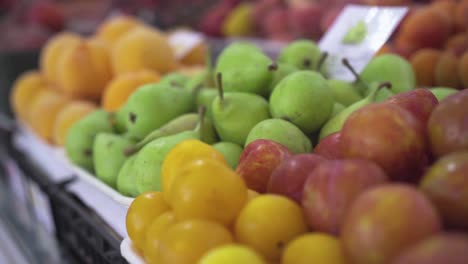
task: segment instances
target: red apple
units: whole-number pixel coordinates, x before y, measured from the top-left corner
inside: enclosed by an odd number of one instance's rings
[[[245,181],[249,189],[256,191],[260,193],[265,193],[267,189],[267,185],[271,175],[276,168],[285,160],[292,156],[293,154],[287,147],[274,141],[262,139],[254,140],[246,146],[241,154],[236,171]]]
[[[392,180],[408,181],[415,181],[420,176],[426,161],[426,150],[425,137],[422,132],[421,123],[408,111],[394,104],[386,103],[374,103],[359,109],[351,114],[346,121],[341,132],[341,149],[345,158],[359,158],[372,160],[382,167],[387,174]]]
[[[468,150],[468,89],[464,89],[447,97],[439,103],[432,113],[427,124],[429,139],[432,152],[436,157],[439,157],[458,150]]]
[[[468,151],[450,153],[443,157],[431,166],[423,178],[420,184],[421,190],[426,194],[436,207],[447,225],[451,227],[463,228],[468,229]]]
[[[207,11],[206,12],[199,25],[199,30],[210,36],[217,36],[215,37],[221,36],[221,27],[222,23],[229,13],[234,8],[238,1],[226,0],[219,2]]]
[[[258,0],[260,1],[255,1],[255,2],[252,13],[253,19],[257,27],[260,28],[267,15],[273,9],[277,8],[282,5],[280,0]]]
[[[297,154],[283,161],[275,170],[271,176],[268,185],[267,191],[270,193],[281,194],[290,198],[300,203],[302,198],[302,194],[304,187],[304,183],[309,175],[320,163],[325,162],[324,158],[315,154]]]
[[[342,153],[340,145],[341,136],[341,132],[336,132],[329,135],[322,139],[314,149],[313,152],[316,154],[320,155],[325,158],[330,159],[341,159],[342,157]]]
[[[53,2],[47,1],[38,1],[33,3],[28,12],[27,16],[30,22],[42,25],[52,31],[58,31],[62,30],[65,25],[65,18],[64,13],[61,7]]]
[[[436,210],[428,199],[414,187],[404,184],[384,184],[370,189],[359,195],[349,209],[342,226],[341,238],[343,250],[350,263],[388,263],[405,249],[427,238],[441,230],[441,224]]]
[[[355,159],[339,160],[327,161],[317,166],[309,175],[305,183],[302,199],[302,205],[309,225],[313,230],[326,232],[338,235],[344,218],[351,204],[357,196],[369,188],[386,182],[387,177],[382,169],[372,161]]]
[[[287,22],[289,19],[289,13],[286,8],[276,7],[268,12],[264,17],[261,24],[262,26],[262,32],[269,36],[277,34],[286,33],[289,31],[289,26]]]
[[[333,24],[336,19],[342,11],[344,7],[343,5],[340,5],[327,9],[321,19],[320,24],[320,28],[322,32],[326,32]]]
[[[312,3],[298,7],[294,7],[290,9],[290,16],[289,14],[291,29],[296,36],[308,38],[317,39],[321,36],[320,21],[325,9],[320,4],[311,2]]]
[[[403,251],[391,264],[466,264],[468,259],[468,237],[466,234],[458,233],[442,233],[430,237]]]

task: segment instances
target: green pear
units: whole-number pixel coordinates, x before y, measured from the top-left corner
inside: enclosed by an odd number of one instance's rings
[[[237,144],[229,142],[219,142],[212,145],[213,147],[222,153],[228,164],[232,169],[236,168],[240,158],[240,156],[243,150],[243,148]]]
[[[114,113],[114,118],[115,116],[114,123],[114,128],[116,132],[121,134],[126,132],[127,131],[125,121],[125,114],[122,106],[119,110]]]
[[[208,117],[212,118],[212,103],[218,94],[218,92],[215,88],[204,87],[196,94],[195,103],[197,109],[198,109],[202,106],[206,107],[207,115]]]
[[[124,154],[123,150],[134,143],[134,142],[118,135],[103,132],[98,134],[95,139],[93,147],[93,151],[94,169],[96,177],[105,183],[113,188],[116,188],[117,177],[121,167],[127,158]]]
[[[271,93],[278,83],[283,79],[290,74],[299,70],[299,68],[298,68],[292,64],[288,63],[278,63],[278,67],[276,71],[273,74],[272,82],[271,83],[269,87],[269,94],[271,94]]]
[[[72,125],[68,131],[65,142],[65,150],[68,157],[72,163],[92,173],[94,166],[93,161],[93,146],[95,138],[98,133],[104,132],[113,133],[114,115],[103,110],[97,110],[90,113]]]
[[[330,117],[331,118],[335,117],[338,114],[347,107],[345,107],[345,106],[337,102],[336,101],[333,105],[333,109],[331,114]]]
[[[327,76],[327,69],[325,63],[324,64],[327,54],[326,53],[322,53],[320,49],[313,40],[307,40],[301,39],[292,42],[282,49],[277,59],[278,63],[286,63],[290,64],[294,66],[300,70],[311,70],[319,72],[324,76]]]
[[[446,97],[450,95],[458,92],[459,90],[453,88],[445,87],[433,87],[429,89],[437,99],[439,102],[446,98]]]
[[[291,123],[282,119],[272,118],[263,121],[257,124],[250,132],[247,138],[245,146],[249,144],[249,143],[258,139],[266,139],[274,141],[279,143],[285,146],[294,153],[310,153],[312,149],[312,144],[310,140],[298,127]]]
[[[216,73],[221,73],[224,81],[224,88],[226,92],[244,92],[257,94],[263,96],[267,96],[270,83],[273,77],[273,72],[276,70],[277,66],[273,61],[260,50],[249,45],[234,43],[226,47],[219,56],[215,70]]]
[[[167,123],[161,127],[153,131],[144,138],[137,143],[125,149],[125,154],[129,155],[139,151],[143,147],[150,142],[158,138],[175,134],[185,131],[195,130],[199,122],[199,114],[195,113],[187,113],[175,118]],[[206,122],[210,122],[209,120]]]
[[[396,94],[414,89],[416,86],[416,79],[414,71],[410,63],[401,56],[393,54],[384,54],[375,57],[369,62],[360,74],[360,78],[362,81],[358,83],[359,90],[365,95],[369,93],[367,88],[364,83],[381,82],[390,82],[392,86],[392,92]]]
[[[128,99],[124,106],[125,124],[129,134],[138,139],[142,139],[152,131],[160,127],[176,117],[189,112],[193,109],[193,103],[192,94],[184,89],[183,87],[160,84],[148,84],[137,89]]]
[[[239,145],[243,146],[249,132],[257,123],[270,117],[268,102],[261,96],[254,94],[239,92],[228,92],[224,93],[223,88],[223,83],[221,79],[222,74],[218,74],[218,89],[219,95],[214,100],[212,104],[212,115],[215,128],[221,140],[235,143]]]
[[[125,196],[134,197],[138,196],[139,193],[136,187],[136,181],[134,171],[134,165],[133,167],[136,157],[136,155],[128,157],[122,166],[118,174],[117,179],[116,187],[118,192]]]
[[[182,87],[186,87],[186,85],[188,82],[190,78],[183,74],[177,72],[173,72],[165,75],[159,80],[158,84],[163,85],[173,86]]]
[[[270,109],[271,113],[274,118],[281,118],[290,121],[300,128],[304,133],[309,134],[319,129],[328,119],[332,113],[334,101],[332,93],[325,78],[318,73],[310,71],[298,71],[291,74],[282,80],[273,91],[270,97]]]
[[[344,106],[348,106],[362,99],[362,97],[359,93],[354,87],[351,83],[345,81],[333,79],[332,79],[327,80],[327,81],[333,95],[334,101],[339,103]]]
[[[374,85],[370,88],[372,92],[369,95],[362,99],[349,106],[332,118],[328,120],[322,128],[319,135],[319,140],[320,140],[329,135],[333,133],[341,130],[345,122],[350,115],[355,111],[361,108],[374,102],[379,91],[385,88],[389,88],[391,83],[383,83],[379,85]]]

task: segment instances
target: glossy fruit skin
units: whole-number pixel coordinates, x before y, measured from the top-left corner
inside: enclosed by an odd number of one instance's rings
[[[244,149],[240,157],[239,163],[236,169],[236,173],[240,175],[245,181],[248,188],[260,193],[266,193],[268,182],[273,172],[280,163],[294,154],[286,147],[271,140],[259,139],[248,144]]]
[[[302,200],[302,204],[308,223],[312,230],[330,233],[335,235],[339,235],[342,223],[350,207],[355,199],[366,190],[375,186],[383,184],[387,181],[387,177],[383,170],[372,161],[360,159],[344,159],[327,161],[320,164],[309,174],[304,186],[304,190]]]
[[[159,250],[160,260],[159,264],[172,264],[176,263],[181,264],[191,264],[195,263],[206,253],[210,250],[223,245],[229,244],[233,242],[233,238],[229,231],[223,226],[215,222],[196,219],[198,220],[192,220],[182,221],[170,227],[162,236],[160,240]]]
[[[436,157],[440,157],[451,152],[468,149],[468,119],[466,118],[468,115],[468,89],[465,89],[447,97],[439,103],[430,116],[427,126],[430,144],[432,152]]]
[[[468,255],[468,235],[461,233],[448,232],[434,235],[410,247],[402,252],[391,264],[436,264],[440,263],[461,264],[467,263]]]
[[[468,179],[467,175],[468,169],[468,151],[461,151],[449,154],[442,157],[431,166],[426,173],[420,183],[420,188],[428,197],[436,207],[447,225],[453,227],[468,229]]]
[[[441,229],[441,224],[436,210],[427,198],[420,192],[410,185],[406,184],[389,184],[372,188],[361,194],[353,203],[343,223],[341,235],[342,243],[345,254],[348,260],[353,263],[388,263],[404,249],[440,231]]]
[[[210,251],[202,257],[198,263],[199,264],[238,264],[242,263],[249,264],[267,264],[260,255],[252,249],[246,246],[239,244],[229,244],[222,246],[218,247]]]
[[[297,154],[284,161],[275,169],[270,178],[268,186],[268,192],[287,196],[289,198],[294,200],[299,203],[301,202],[305,182],[308,176],[320,163],[325,162],[324,158],[316,154]]]
[[[181,220],[197,218],[215,221],[226,225],[230,225],[239,213],[247,200],[247,188],[241,178],[233,171],[225,165],[210,159],[199,159],[186,164],[182,169],[178,177],[174,182],[170,204],[172,205],[177,218]]]
[[[160,260],[159,253],[159,248],[160,240],[162,236],[167,230],[169,228],[173,225],[177,223],[175,215],[172,211],[167,211],[154,219],[148,227],[146,233],[146,237],[145,244],[143,249],[144,257],[147,262],[151,264],[158,264]]]
[[[308,233],[298,237],[289,243],[288,244],[283,254],[281,264],[302,264],[317,263],[338,264],[342,264],[346,263],[345,258],[340,245],[340,241],[336,237],[323,233]]]
[[[341,147],[344,158],[359,158],[372,160],[382,167],[391,180],[408,181],[413,181],[417,180],[421,173],[422,168],[426,159],[426,143],[421,124],[410,112],[398,106],[387,103],[375,103],[364,107],[351,114],[345,124],[341,133]]]
[[[270,194],[265,194],[257,197],[250,201],[241,211],[236,221],[235,230],[235,234],[237,241],[253,248],[268,260],[279,260],[282,252],[287,243],[297,236],[306,232],[307,228],[301,208],[293,201],[283,196]]]
[[[327,136],[321,140],[320,141],[315,147],[313,151],[313,153],[320,155],[327,159],[341,159],[343,156],[341,148],[341,132],[336,132]]]
[[[228,166],[223,154],[210,145],[199,140],[189,139],[182,142],[173,147],[165,157],[161,167],[162,177],[162,184],[163,194],[166,201],[170,201],[172,185],[180,173],[183,166],[191,161],[198,159],[212,159]]]
[[[147,229],[150,225],[154,219],[163,213],[169,210],[169,207],[164,200],[161,192],[146,192],[136,197],[130,206],[126,216],[126,226],[127,232],[134,245],[137,249],[142,250],[144,246],[146,238],[146,234]]]

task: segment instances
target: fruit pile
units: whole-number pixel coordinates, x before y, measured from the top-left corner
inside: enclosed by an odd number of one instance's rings
[[[386,45],[381,52],[392,52],[397,53],[408,58],[413,66],[416,74],[418,87],[431,87],[435,86],[442,87],[464,88],[468,87],[468,0],[449,0],[445,1],[433,1],[430,5],[412,6],[408,14],[401,24],[394,37],[393,44]]]
[[[174,49],[167,40],[169,35],[151,27],[131,17],[123,16],[118,16],[105,21],[92,36],[86,37],[70,32],[59,33],[50,39],[43,48],[40,55],[40,69],[25,73],[17,79],[12,88],[11,103],[17,117],[30,126],[38,135],[51,144],[63,145],[69,129],[77,120],[100,107],[107,111],[113,112],[120,108],[134,90],[143,84],[157,82],[163,76],[173,71],[177,71],[189,75],[201,67],[205,59],[205,44],[201,44],[182,58],[176,58]]]

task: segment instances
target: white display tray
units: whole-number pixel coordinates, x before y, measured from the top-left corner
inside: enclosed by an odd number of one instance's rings
[[[121,252],[121,254],[129,264],[145,264],[143,257],[136,253],[133,247],[131,240],[127,237],[121,242],[120,248]]]

